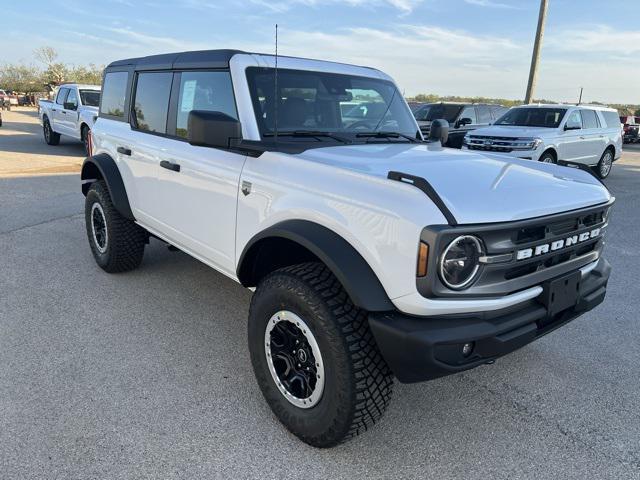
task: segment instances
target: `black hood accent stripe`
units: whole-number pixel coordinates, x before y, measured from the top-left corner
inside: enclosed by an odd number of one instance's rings
[[[389,171],[387,177],[388,179],[398,181],[412,185],[419,189],[426,194],[439,209],[446,219],[450,226],[457,226],[458,224],[457,220],[433,187],[429,183],[426,179],[417,176],[395,171]]]

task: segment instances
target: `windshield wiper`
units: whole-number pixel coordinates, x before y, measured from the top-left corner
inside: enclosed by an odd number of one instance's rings
[[[306,137],[326,137],[334,139],[343,143],[350,143],[352,142],[348,139],[330,132],[317,131],[307,130],[297,130],[293,131],[278,131],[276,135],[281,136]],[[275,137],[275,133],[265,133],[262,137]]]
[[[413,143],[422,143],[418,139],[402,133],[396,132],[379,131],[377,132],[367,132],[357,133],[355,137],[362,138],[403,138],[408,140]]]

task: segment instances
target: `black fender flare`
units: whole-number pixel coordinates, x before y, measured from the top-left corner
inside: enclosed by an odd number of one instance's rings
[[[103,179],[106,184],[114,206],[117,211],[127,219],[135,221],[130,205],[122,177],[115,161],[108,155],[103,153],[86,158],[83,163],[81,172],[82,192],[86,196],[91,184],[99,179]]]
[[[340,282],[355,305],[368,311],[389,311],[395,309],[380,281],[367,262],[355,248],[342,237],[333,231],[323,226],[313,222],[304,220],[287,220],[274,225],[255,235],[244,248],[237,265],[237,277],[242,284],[247,287],[251,286],[252,267],[251,262],[253,248],[262,240],[269,238],[282,238],[295,242],[308,250],[324,263]]]

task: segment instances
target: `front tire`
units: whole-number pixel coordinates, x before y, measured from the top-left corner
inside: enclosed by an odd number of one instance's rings
[[[601,158],[595,168],[596,173],[600,179],[604,179],[608,177],[611,171],[613,162],[614,155],[611,149],[606,149]]]
[[[48,117],[45,116],[43,120],[43,132],[46,143],[53,146],[58,145],[60,141],[60,135],[52,130]]]
[[[96,181],[90,187],[86,197],[85,206],[85,219],[88,238],[93,255],[98,265],[107,272],[112,273],[124,272],[137,268],[141,263],[148,236],[147,232],[134,222],[122,216],[114,207],[107,187],[104,181]]]
[[[259,284],[251,302],[248,329],[250,355],[257,381],[268,404],[285,427],[305,442],[316,447],[331,447],[363,432],[377,422],[389,404],[393,385],[392,374],[378,349],[368,324],[367,313],[353,305],[343,287],[328,269],[320,263],[307,263],[279,269],[266,277]]]
[[[555,156],[552,152],[548,151],[543,153],[541,157],[539,159],[540,162],[545,163],[549,163],[553,164],[557,163],[557,160]]]

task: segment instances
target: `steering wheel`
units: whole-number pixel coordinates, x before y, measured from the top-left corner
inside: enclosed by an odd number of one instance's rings
[[[375,126],[372,122],[364,120],[360,120],[353,123],[346,128],[346,130],[356,130],[358,129],[370,131],[374,129],[376,127]]]

